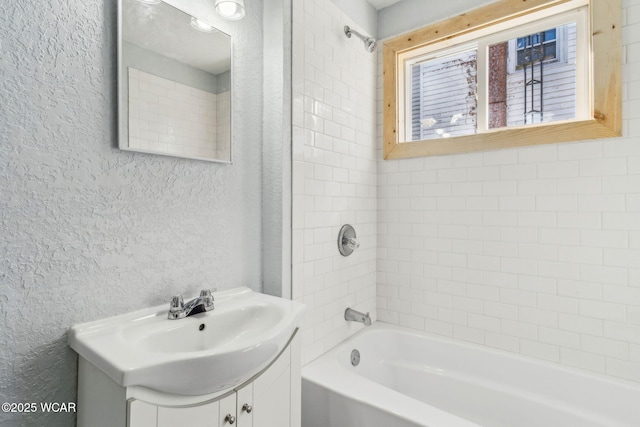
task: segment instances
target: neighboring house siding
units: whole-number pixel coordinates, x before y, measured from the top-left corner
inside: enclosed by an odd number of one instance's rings
[[[427,61],[413,68],[420,68],[419,85],[414,84],[413,88],[419,87],[419,92],[414,91],[413,96],[419,96],[420,120],[427,120],[427,124],[418,123],[419,139],[439,138],[445,135],[453,136],[471,134],[475,133],[476,125],[476,109],[477,103],[475,95],[476,87],[476,69],[477,55],[476,51],[469,51],[446,57]]]
[[[422,139],[421,126],[420,120],[421,120],[422,105],[421,98],[421,85],[420,78],[422,71],[422,65],[416,65],[411,68],[412,79],[411,96],[411,109],[412,113],[411,132],[411,138],[413,141]]]

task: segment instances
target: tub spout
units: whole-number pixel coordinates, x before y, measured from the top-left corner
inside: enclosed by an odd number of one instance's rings
[[[371,320],[370,316],[368,312],[365,314],[347,307],[344,314],[345,321],[353,321],[362,323],[366,326],[371,326]]]

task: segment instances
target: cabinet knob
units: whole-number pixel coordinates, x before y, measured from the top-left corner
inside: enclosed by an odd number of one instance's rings
[[[252,407],[252,406],[247,403],[245,403],[242,408],[242,410],[248,413],[251,413],[253,408]]]
[[[227,414],[225,418],[225,422],[228,422],[230,424],[234,424],[236,420],[236,417],[230,414]]]

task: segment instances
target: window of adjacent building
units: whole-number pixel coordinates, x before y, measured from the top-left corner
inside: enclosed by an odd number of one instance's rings
[[[531,143],[550,142],[619,135],[619,116],[604,125],[608,130],[593,134],[592,130],[568,133],[578,124],[588,127],[607,121],[602,118],[607,114],[619,115],[620,106],[608,100],[614,110],[602,112],[601,87],[594,90],[594,83],[610,82],[618,78],[620,62],[605,69],[596,65],[594,57],[608,53],[595,51],[590,23],[593,19],[594,26],[607,25],[592,17],[594,6],[587,0],[539,2],[553,6],[521,11],[510,19],[502,18],[490,26],[479,23],[456,36],[433,37],[449,25],[434,25],[384,45],[385,89],[385,159],[397,146],[406,145],[411,148],[400,148],[398,157],[482,150],[482,136],[486,137],[486,148],[495,148],[490,139],[499,138],[498,146],[505,146],[504,138],[512,137],[517,130],[519,139],[514,145],[528,145],[522,142],[530,137],[521,133],[522,129],[530,128]],[[512,12],[521,7],[520,2],[501,0],[493,10],[507,7]],[[538,129],[550,125],[556,126],[562,136],[541,140],[541,134],[553,135],[553,131]],[[620,40],[615,21],[609,29],[609,40]],[[598,4],[615,3],[619,0],[598,0]],[[393,42],[409,47],[394,50]],[[488,6],[476,15],[486,17]],[[468,14],[473,23],[474,14]],[[454,24],[465,27],[461,21]],[[426,43],[419,41],[434,38]]]
[[[525,66],[541,59],[545,61],[556,59],[557,37],[557,33],[567,29],[563,27],[559,29],[553,28],[524,36],[511,41],[516,48],[516,55],[515,55],[517,67],[521,68]]]

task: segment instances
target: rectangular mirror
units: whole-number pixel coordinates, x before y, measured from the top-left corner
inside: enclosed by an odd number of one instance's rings
[[[125,150],[197,159],[231,164],[231,89],[232,85],[231,66],[232,50],[231,37],[205,22],[159,0],[119,0],[118,59],[119,148]]]

